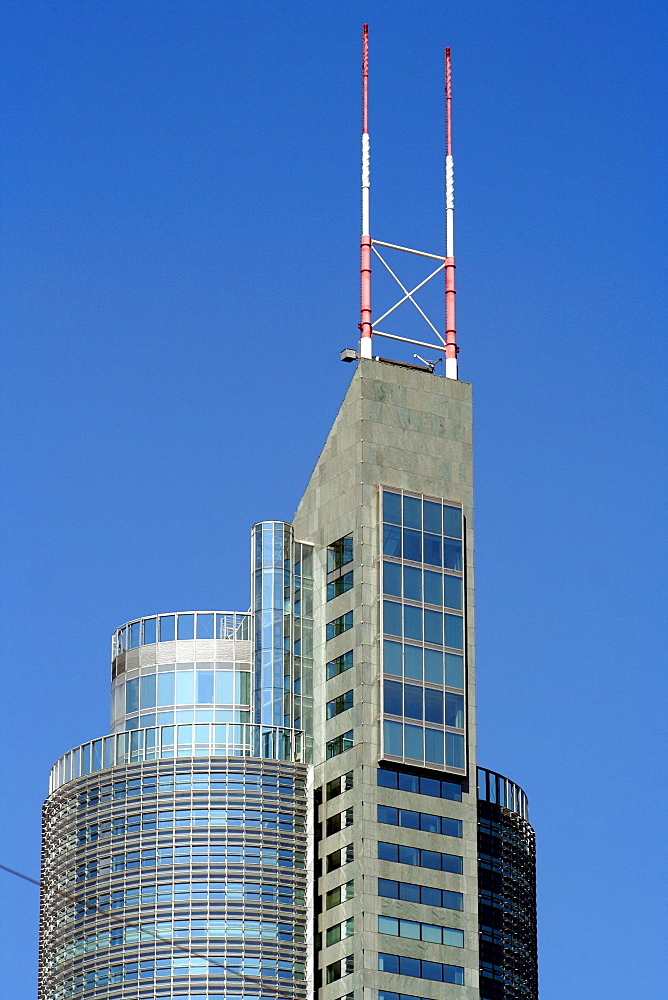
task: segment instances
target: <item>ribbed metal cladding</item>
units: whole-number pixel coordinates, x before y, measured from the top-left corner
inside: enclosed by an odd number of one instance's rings
[[[271,1000],[304,1000],[311,991],[312,944],[308,924],[313,872],[308,846],[311,817],[308,766],[256,758],[206,758],[178,759],[117,767],[73,780],[50,795],[44,806],[39,999],[52,1000],[83,997],[98,1000],[217,998],[233,996]]]
[[[480,1000],[538,1000],[535,837],[533,829],[526,818],[526,798],[521,790],[502,776],[478,768],[478,848],[480,967]]]

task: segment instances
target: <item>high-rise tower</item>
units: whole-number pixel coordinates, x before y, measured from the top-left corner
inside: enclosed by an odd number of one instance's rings
[[[362,314],[360,351],[343,352],[359,363],[291,524],[268,520],[252,527],[250,611],[159,613],[123,625],[113,634],[111,733],[65,754],[54,767],[44,817],[40,998],[227,1000],[492,1000],[537,998],[534,843],[523,791],[502,776],[476,767],[473,571],[473,498],[471,386],[458,380],[454,339],[453,172],[450,140],[447,149],[449,243],[434,274],[445,271],[448,300],[445,378],[427,367],[374,358],[372,336],[401,339],[373,328],[370,297],[371,241],[368,218],[369,136],[365,85],[363,152]],[[447,54],[448,124],[451,87]],[[369,71],[365,31],[364,80]]]

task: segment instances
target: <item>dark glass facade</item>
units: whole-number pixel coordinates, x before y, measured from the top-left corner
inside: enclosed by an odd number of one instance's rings
[[[527,802],[523,791],[501,775],[478,768],[478,857],[480,948],[480,1000],[538,1000],[536,900],[535,834],[527,818]]]

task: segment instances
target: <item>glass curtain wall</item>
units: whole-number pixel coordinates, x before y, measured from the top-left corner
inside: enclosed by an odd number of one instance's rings
[[[254,700],[254,721],[264,725],[291,727],[311,732],[313,711],[312,686],[313,658],[313,545],[294,541],[291,525],[283,522],[263,522],[254,526],[252,534],[252,596]]]
[[[290,713],[284,710],[284,691],[290,692],[292,683],[291,659],[292,645],[292,527],[287,523],[271,521],[255,524],[252,533],[252,609],[254,638],[255,722],[267,725],[291,725]]]
[[[381,491],[383,529],[381,570],[383,650],[383,751],[388,756],[465,773],[465,665],[463,523],[462,509],[444,500],[385,490]]]

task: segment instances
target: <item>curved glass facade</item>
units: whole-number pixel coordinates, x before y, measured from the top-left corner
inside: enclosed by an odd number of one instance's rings
[[[500,774],[478,767],[478,853],[480,965],[480,1000],[538,1000],[535,835],[528,821],[528,803],[523,790]]]
[[[48,797],[44,810],[39,1000],[74,998],[207,998],[235,996],[302,1000],[309,992],[311,953],[307,925],[312,868],[307,839],[311,827],[308,766],[263,759],[198,759],[190,757],[128,765],[74,779]]]
[[[249,615],[232,612],[187,612],[158,615],[128,623],[115,630],[112,638],[111,733],[177,724],[246,723],[251,722],[252,678],[252,644],[249,638]]]

